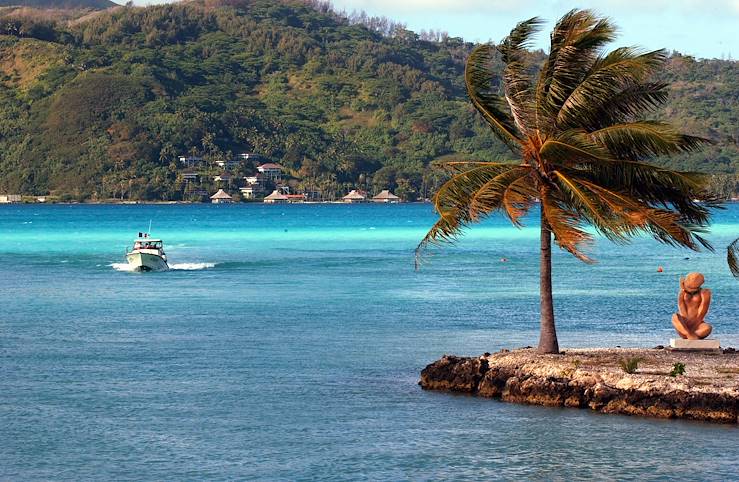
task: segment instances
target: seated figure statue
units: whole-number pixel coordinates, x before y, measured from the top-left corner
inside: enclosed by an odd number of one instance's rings
[[[701,273],[690,273],[684,278],[680,278],[680,290],[678,296],[678,308],[679,312],[674,314],[672,318],[672,322],[679,335],[685,339],[696,340],[705,338],[712,332],[712,326],[705,321],[705,317],[708,311],[711,299],[711,291],[701,287],[704,282],[704,277]]]

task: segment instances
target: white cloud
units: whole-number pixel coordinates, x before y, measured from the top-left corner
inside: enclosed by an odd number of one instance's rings
[[[739,0],[585,0],[580,2],[580,6],[586,8],[614,10],[619,12],[624,15],[631,13],[637,15],[642,12],[655,12],[664,11],[681,12],[687,14],[698,13],[718,15],[722,15],[728,12],[734,14],[739,13]],[[566,4],[571,4],[571,2],[559,1],[559,5]]]

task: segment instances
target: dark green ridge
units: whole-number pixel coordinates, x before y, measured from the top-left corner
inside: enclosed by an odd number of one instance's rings
[[[474,45],[459,38],[413,33],[385,19],[354,18],[350,21],[319,2],[255,0],[206,0],[147,7],[122,7],[98,12],[58,13],[48,10],[0,8],[0,175],[0,193],[45,194],[49,192],[81,199],[120,197],[150,200],[183,198],[182,168],[175,162],[178,155],[196,151],[212,162],[242,152],[257,152],[284,166],[297,189],[311,189],[338,196],[353,188],[390,189],[407,200],[430,194],[445,177],[429,165],[438,160],[508,160],[507,150],[493,137],[467,99],[463,84],[464,60]],[[711,138],[715,143],[702,151],[662,160],[666,166],[726,175],[715,180],[726,192],[737,191],[736,175],[739,170],[739,69],[733,60],[698,60],[673,52],[659,81],[670,82],[670,98],[659,116],[689,133]],[[541,64],[543,52],[531,52],[533,66]],[[235,176],[253,173],[254,165],[246,165]]]

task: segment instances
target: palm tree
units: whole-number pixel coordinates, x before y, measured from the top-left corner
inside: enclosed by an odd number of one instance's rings
[[[437,192],[434,199],[439,218],[417,248],[417,260],[428,245],[454,241],[464,227],[500,210],[517,226],[535,203],[541,203],[540,283],[541,325],[538,352],[559,353],[554,320],[551,272],[551,240],[584,262],[593,262],[583,250],[594,238],[584,227],[589,224],[611,241],[624,243],[632,236],[645,232],[663,243],[697,250],[700,245],[712,249],[701,235],[710,220],[710,210],[717,202],[706,193],[707,178],[700,174],[673,171],[647,164],[648,159],[698,149],[707,140],[683,134],[666,123],[641,118],[667,100],[666,84],[650,81],[651,75],[665,62],[665,51],[642,52],[633,48],[618,48],[606,54],[602,48],[616,36],[613,23],[586,10],[572,10],[559,20],[551,35],[550,53],[533,82],[527,62],[527,44],[542,22],[536,17],[518,24],[497,48],[505,67],[502,73],[503,95],[493,90],[493,80],[498,80],[490,65],[497,49],[489,44],[477,46],[466,61],[465,80],[469,98],[497,137],[509,147],[516,160],[508,162],[448,162],[452,177]]]
[[[739,237],[727,247],[727,260],[730,270],[734,277],[739,278]]]

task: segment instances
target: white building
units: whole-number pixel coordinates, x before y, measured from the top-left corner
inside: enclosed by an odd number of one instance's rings
[[[270,180],[274,182],[279,182],[282,177],[282,167],[278,164],[271,163],[267,163],[257,167],[257,170],[264,175],[265,178]]]
[[[0,204],[16,203],[20,203],[22,201],[21,196],[22,195],[12,194],[3,194],[5,195],[0,195]]]
[[[222,160],[216,161],[216,165],[217,165],[222,168],[227,169],[232,169],[237,167],[241,165],[241,160],[237,159],[233,159],[229,160]]]
[[[246,176],[243,178],[245,182],[249,184],[262,185],[264,180],[264,175],[260,172],[258,172],[258,173],[252,176]]]
[[[203,163],[203,158],[199,156],[195,156],[189,155],[187,156],[183,155],[178,157],[180,163],[188,167],[194,167]]]
[[[246,152],[244,153],[239,153],[238,155],[238,159],[244,161],[256,160],[261,159],[261,155],[260,155],[256,153],[250,153]]]
[[[225,182],[230,184],[231,180],[232,181],[233,177],[230,173],[226,172],[214,177],[214,181],[219,182]]]
[[[240,191],[244,199],[255,199],[261,196],[264,192],[262,186],[258,184],[248,184],[240,188]]]

